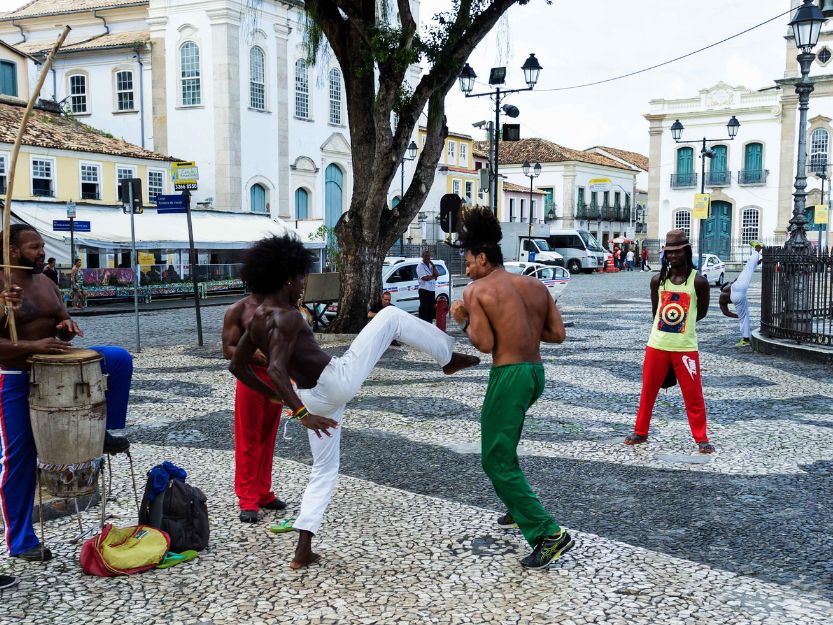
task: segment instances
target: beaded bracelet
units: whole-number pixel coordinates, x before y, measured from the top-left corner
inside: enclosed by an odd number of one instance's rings
[[[308,415],[309,413],[306,407],[302,404],[299,408],[289,414],[293,418],[301,419]]]

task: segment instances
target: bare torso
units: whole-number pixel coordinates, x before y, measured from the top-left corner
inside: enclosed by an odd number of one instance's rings
[[[500,268],[466,286],[466,300],[470,297],[479,304],[488,320],[494,335],[493,366],[523,362],[541,363],[540,346],[543,336],[551,299],[547,290],[537,279],[512,274]]]

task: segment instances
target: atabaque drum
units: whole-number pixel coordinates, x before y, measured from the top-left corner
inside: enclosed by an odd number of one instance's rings
[[[38,466],[41,483],[52,496],[68,498],[91,494],[96,490],[97,480],[103,460],[103,449],[106,430],[106,378],[101,369],[102,356],[96,351],[85,349],[72,349],[67,353],[51,355],[38,354],[28,358],[31,365],[29,403],[31,424],[38,456]]]

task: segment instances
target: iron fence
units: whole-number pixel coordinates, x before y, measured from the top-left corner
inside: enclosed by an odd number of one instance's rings
[[[761,331],[771,338],[794,340],[799,343],[808,343],[833,347],[833,255],[828,249],[816,249],[803,253],[795,253],[780,247],[766,247],[763,253],[761,302]]]
[[[433,259],[443,260],[452,275],[464,275],[464,263],[462,249],[452,247],[444,242],[431,244],[426,243],[422,244],[403,244],[395,243],[388,252],[387,256],[411,258],[420,257],[424,251],[429,251]]]

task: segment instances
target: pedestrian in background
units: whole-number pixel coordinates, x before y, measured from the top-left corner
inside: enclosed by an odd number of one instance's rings
[[[83,308],[86,304],[86,295],[83,289],[83,273],[81,269],[81,258],[75,258],[70,277],[71,287],[71,299],[73,308]]]
[[[634,259],[634,254],[633,250],[629,249],[626,255],[627,271],[629,272],[633,271]]]
[[[419,299],[419,310],[418,314],[419,318],[431,324],[435,318],[436,304],[436,280],[439,276],[438,270],[432,261],[430,252],[426,250],[422,255],[423,262],[417,266],[417,277],[419,281],[419,287],[418,291]]]
[[[641,254],[641,271],[651,271],[651,268],[648,263],[648,252],[647,247],[643,246]]]
[[[58,273],[56,267],[56,260],[54,257],[50,257],[47,262],[46,266],[43,270],[43,274],[51,280],[58,286],[59,283]]]

